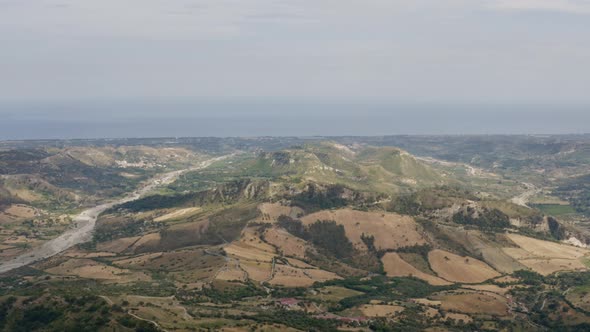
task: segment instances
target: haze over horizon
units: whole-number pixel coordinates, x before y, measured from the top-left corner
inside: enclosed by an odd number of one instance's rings
[[[0,139],[122,138],[133,137],[186,137],[209,136],[221,137],[286,136],[363,136],[411,134],[428,135],[497,134],[581,134],[590,132],[590,114],[586,106],[526,105],[482,105],[355,103],[284,101],[259,101],[245,100],[223,101],[155,101],[78,102],[9,104],[0,123]]]

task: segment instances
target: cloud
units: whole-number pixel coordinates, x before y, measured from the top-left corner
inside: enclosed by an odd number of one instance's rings
[[[127,0],[79,0],[75,1],[63,0],[0,0],[0,38],[18,38],[23,35],[35,35],[42,38],[52,37],[57,38],[112,38],[116,39],[137,38],[148,40],[213,40],[239,38],[255,25],[272,29],[274,25],[283,28],[319,29],[326,30],[332,27],[344,28],[358,25],[387,24],[388,21],[403,19],[407,15],[429,15],[433,13],[440,15],[454,13],[464,8],[475,7],[467,0],[375,0],[353,1],[315,0]]]
[[[492,0],[488,2],[488,8],[501,10],[518,11],[537,11],[556,12],[582,14],[590,14],[590,0]]]
[[[228,96],[281,97],[372,98],[422,100],[535,100],[539,99],[590,100],[586,90],[590,75],[590,22],[584,15],[564,15],[560,13],[587,13],[590,1],[556,0],[377,0],[351,1],[329,0],[0,0],[0,99],[59,98],[178,97],[224,97]],[[544,11],[544,15],[512,15],[513,11]]]
[[[246,2],[231,0],[128,0],[124,1],[114,0],[83,0],[67,2],[63,0],[32,0],[28,1],[0,0],[0,23],[0,38],[22,38],[28,35],[61,39],[70,37],[77,38],[96,38],[160,40],[217,40],[234,38],[242,33],[241,23],[247,19],[251,21],[258,16],[265,17],[287,15],[296,16],[279,3],[260,0],[254,0]]]

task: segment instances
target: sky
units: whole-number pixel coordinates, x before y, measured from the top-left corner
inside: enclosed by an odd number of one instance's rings
[[[334,114],[363,118],[365,113],[381,126],[380,114],[406,116],[419,105],[425,114],[446,114],[455,122],[470,116],[481,122],[475,130],[501,132],[509,129],[485,126],[485,118],[494,114],[493,105],[503,105],[498,112],[518,112],[523,119],[545,114],[565,114],[569,120],[514,128],[514,131],[590,131],[586,125],[590,102],[590,0],[211,0],[0,0],[0,114],[5,118],[0,124],[0,138],[60,135],[60,131],[22,132],[28,124],[50,119],[62,125],[68,121],[102,121],[121,126],[125,121],[164,118],[169,120],[225,118],[232,114],[247,118],[262,113],[273,116],[307,114],[292,106],[305,104],[309,116],[328,118]],[[276,132],[263,127],[235,131],[239,135]],[[343,111],[334,111],[337,105],[356,105]],[[449,127],[439,131],[458,131],[465,126]],[[411,127],[407,132],[423,132],[425,128]],[[371,133],[371,124],[358,133]],[[85,132],[62,132],[66,135],[81,135]],[[155,135],[171,131],[155,128]],[[121,134],[104,131],[94,135]],[[435,123],[431,123],[429,131],[436,131]],[[315,131],[335,129],[318,127]],[[161,107],[144,107],[155,103]]]

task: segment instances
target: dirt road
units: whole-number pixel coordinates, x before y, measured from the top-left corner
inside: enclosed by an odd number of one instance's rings
[[[511,199],[511,202],[518,205],[526,207],[530,207],[528,205],[530,199],[541,191],[541,189],[537,188],[537,187],[530,183],[524,183],[522,184],[526,187],[526,191]]]

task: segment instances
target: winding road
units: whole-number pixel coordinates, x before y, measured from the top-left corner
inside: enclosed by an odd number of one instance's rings
[[[158,175],[151,179],[143,186],[139,189],[118,200],[93,207],[84,211],[74,218],[73,222],[74,228],[69,229],[58,237],[47,242],[42,245],[16,257],[8,261],[4,261],[0,262],[0,273],[4,273],[33,263],[53,256],[70,248],[78,244],[91,240],[98,216],[105,211],[117,205],[136,200],[147,193],[158,187],[172,183],[177,178],[184,173],[205,168],[217,161],[222,160],[230,156],[222,156],[203,161],[196,166],[189,168],[166,173]]]

